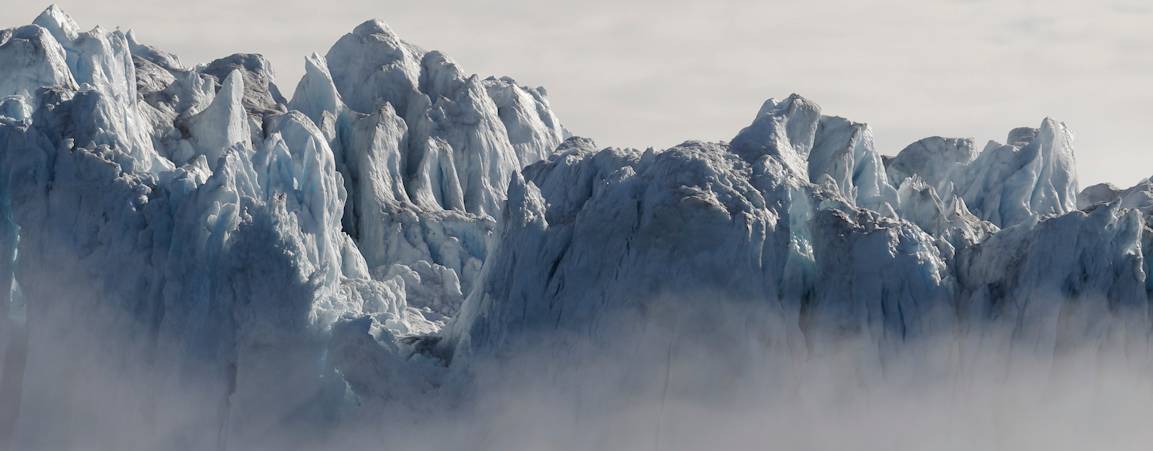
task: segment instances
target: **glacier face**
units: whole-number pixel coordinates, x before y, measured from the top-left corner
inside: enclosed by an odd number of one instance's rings
[[[195,67],[185,67],[174,56],[139,43],[133,35],[99,28],[85,32],[54,6],[26,26],[0,33],[0,126],[4,252],[5,318],[27,332],[5,337],[5,344],[27,350],[19,396],[22,406],[15,428],[21,449],[73,449],[86,440],[117,449],[250,449],[291,418],[304,422],[343,402],[345,386],[327,357],[332,327],[341,317],[368,317],[397,335],[432,333],[457,307],[480,267],[509,176],[559,143],[562,129],[541,90],[521,87],[509,79],[483,79],[467,75],[443,55],[405,44],[378,22],[367,22],[338,42],[325,58],[314,56],[291,102],[282,97],[267,62],[261,56],[237,54]],[[118,423],[94,427],[86,391],[126,399]],[[126,434],[136,424],[163,424],[174,433]],[[12,382],[15,365],[5,364],[5,383]],[[392,80],[385,86],[357,76]]]
[[[472,371],[529,348],[560,359],[575,348],[631,350],[631,357],[659,354],[669,336],[623,345],[639,331],[669,326],[733,365],[770,349],[803,354],[818,351],[841,336],[866,337],[883,358],[943,332],[974,335],[995,324],[1022,347],[1054,353],[1080,341],[1126,341],[1149,330],[1151,183],[1124,190],[1098,184],[1078,193],[1071,132],[1054,119],[1010,132],[1005,144],[990,142],[980,153],[969,139],[927,137],[889,158],[875,150],[869,125],[825,114],[816,103],[799,96],[767,101],[731,142],[688,142],[666,150],[600,149],[589,138],[568,138],[541,88],[525,88],[511,79],[470,76],[444,55],[407,43],[380,21],[367,21],[339,39],[326,54],[306,57],[305,74],[287,99],[263,56],[239,53],[194,67],[121,31],[85,30],[54,6],[28,25],[0,32],[0,292],[6,349],[0,393],[18,393],[19,402],[0,413],[21,449],[280,449],[309,446],[283,430],[319,436],[333,424],[394,409],[432,409],[444,394],[475,387]],[[117,418],[93,422],[107,406],[92,400],[116,400]]]
[[[1058,335],[1105,334],[1104,325],[1121,318],[1147,321],[1148,301],[1143,243],[1148,240],[1144,215],[1115,201],[1122,196],[1137,206],[1139,189],[1124,193],[1099,187],[1082,195],[1080,211],[1070,134],[1064,125],[1047,118],[1038,129],[1013,129],[1006,145],[992,142],[980,153],[968,139],[926,138],[892,157],[882,157],[873,147],[868,126],[824,115],[816,104],[799,96],[765,102],[754,121],[727,144],[689,142],[664,151],[598,150],[589,140],[568,140],[550,159],[530,166],[513,182],[497,239],[480,284],[444,333],[443,352],[468,360],[470,355],[495,353],[554,334],[606,339],[619,317],[647,316],[671,303],[704,303],[677,307],[693,314],[728,300],[765,310],[765,345],[813,347],[813,337],[829,334],[869,335],[883,349],[942,331],[965,329],[988,322],[1006,323],[1020,341],[1054,349]],[[1058,328],[1055,322],[1081,309],[1093,311],[1094,325]]]

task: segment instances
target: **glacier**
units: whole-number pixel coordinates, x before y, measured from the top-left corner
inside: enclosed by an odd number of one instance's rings
[[[547,160],[530,166],[512,183],[495,250],[488,260],[483,285],[470,294],[463,311],[443,332],[445,352],[460,357],[505,350],[518,340],[538,340],[541,333],[613,330],[620,318],[657,309],[653,303],[704,302],[706,306],[677,307],[695,315],[722,298],[769,309],[761,326],[765,345],[808,348],[819,331],[868,335],[881,347],[897,346],[919,336],[986,322],[1008,322],[1020,341],[1055,348],[1058,331],[1079,338],[1078,329],[1056,327],[1055,320],[1077,307],[1097,310],[1098,325],[1084,324],[1085,334],[1108,334],[1110,320],[1137,320],[1147,328],[1148,296],[1143,242],[1148,239],[1144,214],[1115,202],[1120,193],[1098,195],[1079,211],[1070,134],[1064,126],[1047,118],[1038,129],[1013,129],[1006,145],[992,142],[978,154],[969,140],[931,138],[915,143],[889,159],[873,149],[869,127],[837,117],[822,116],[819,106],[797,95],[781,101],[768,100],[753,122],[728,144],[691,142],[665,150],[596,149],[590,140],[571,139]]]
[[[18,424],[23,448],[73,449],[89,425],[83,390],[125,390],[144,393],[123,409],[143,416],[123,419],[178,425],[180,432],[163,445],[202,449],[226,446],[243,449],[292,412],[307,418],[309,407],[340,402],[344,388],[325,359],[332,326],[343,317],[369,316],[396,336],[434,332],[456,308],[478,273],[508,177],[524,163],[539,159],[561,140],[562,130],[542,90],[522,87],[510,79],[484,79],[463,73],[450,59],[403,42],[378,22],[369,21],[337,42],[326,58],[314,55],[291,103],[281,95],[267,61],[257,55],[236,54],[201,66],[185,67],[176,57],[139,43],[132,34],[98,28],[84,32],[61,10],[52,6],[30,24],[0,34],[0,79],[4,80],[3,154],[5,279],[19,288],[6,291],[5,311],[19,302],[26,336],[12,338],[27,351]],[[164,398],[188,385],[209,396],[176,413],[162,406],[188,400]],[[97,441],[126,449],[149,440],[116,434],[113,426]],[[396,81],[383,90],[360,92],[371,75]],[[90,387],[79,378],[103,378],[136,383]],[[350,63],[377,56],[393,73]],[[70,434],[37,433],[48,423]],[[92,374],[91,368],[108,368],[107,374]],[[79,356],[63,362],[57,355]]]
[[[315,445],[283,430],[322,437],[338,426],[398,409],[434,415],[481,385],[480,370],[529,352],[564,361],[585,348],[642,362],[673,349],[664,326],[715,356],[718,372],[769,352],[816,355],[846,337],[863,337],[883,368],[942,332],[977,338],[999,332],[1013,346],[1051,356],[1082,343],[1120,343],[1134,349],[1149,338],[1153,286],[1145,250],[1152,247],[1153,185],[1078,187],[1072,131],[1049,117],[1036,128],[1018,128],[979,151],[971,138],[926,137],[889,157],[876,149],[869,125],[826,114],[817,103],[797,95],[765,101],[751,121],[728,142],[689,141],[668,149],[603,148],[564,129],[542,88],[526,87],[509,78],[469,75],[447,56],[406,42],[380,20],[366,21],[336,41],[326,54],[304,57],[305,74],[286,98],[264,56],[240,53],[193,67],[121,30],[83,30],[55,5],[27,25],[0,31],[0,312],[3,318],[0,438],[18,449],[305,449]]]

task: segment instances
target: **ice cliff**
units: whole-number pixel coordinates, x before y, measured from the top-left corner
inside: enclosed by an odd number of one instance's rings
[[[690,324],[711,307],[734,303],[761,311],[762,320],[733,330],[714,326],[707,334],[745,334],[753,326],[766,346],[811,349],[815,336],[864,334],[884,348],[944,330],[962,329],[987,322],[1006,323],[1019,341],[1053,349],[1060,333],[1078,337],[1109,333],[1103,326],[1116,317],[1146,323],[1149,296],[1143,243],[1148,240],[1143,213],[1122,206],[1117,197],[1136,199],[1138,195],[1098,189],[1083,197],[1078,211],[1071,133],[1061,124],[1048,118],[1037,129],[1013,129],[1006,144],[992,142],[978,153],[969,139],[927,138],[891,157],[883,157],[873,148],[869,126],[822,114],[819,106],[797,95],[781,101],[768,100],[751,123],[728,143],[689,142],[666,150],[597,149],[589,140],[571,139],[547,160],[529,166],[512,183],[495,244],[478,287],[469,296],[462,311],[443,332],[442,353],[466,360],[554,335],[609,340],[621,317],[650,317],[676,303]],[[1077,309],[1092,309],[1099,323],[1058,328],[1057,320]]]
[[[4,243],[5,317],[10,343],[27,350],[22,372],[6,363],[5,383],[20,384],[21,409],[15,428],[23,449],[72,449],[81,439],[128,449],[149,442],[148,437],[115,434],[135,422],[166,424],[179,431],[159,447],[248,449],[291,414],[303,423],[346,394],[325,354],[333,325],[340,317],[370,317],[397,336],[432,332],[457,309],[485,259],[486,245],[509,180],[522,166],[544,157],[560,142],[562,130],[542,90],[522,87],[511,80],[469,76],[443,55],[406,44],[379,22],[366,22],[337,42],[327,56],[306,59],[308,71],[290,102],[283,97],[266,60],[258,55],[238,54],[193,67],[183,66],[176,57],[138,42],[133,34],[97,28],[86,32],[54,6],[26,26],[0,32],[0,193]],[[86,437],[92,425],[84,392],[123,390],[125,418],[104,436]],[[208,399],[165,399],[193,385]],[[70,433],[39,433],[48,427]]]
[[[55,6],[27,25],[0,32],[0,292],[6,349],[0,393],[17,393],[0,417],[20,449],[72,449],[95,442],[98,449],[283,449],[301,444],[274,442],[275,429],[322,430],[367,406],[401,405],[465,380],[471,366],[534,345],[559,341],[613,347],[619,331],[643,329],[648,321],[671,321],[692,339],[721,343],[744,336],[765,347],[807,352],[831,336],[866,336],[886,353],[931,334],[993,322],[1026,346],[1056,350],[1072,339],[1117,339],[1123,329],[1147,330],[1152,283],[1145,255],[1153,195],[1148,182],[1127,190],[1098,185],[1078,193],[1071,132],[1051,118],[977,150],[972,140],[934,137],[916,142],[890,158],[876,151],[870,126],[823,113],[817,104],[800,96],[768,101],[729,142],[688,142],[666,150],[600,149],[591,140],[566,136],[542,89],[468,74],[445,55],[407,43],[380,21],[365,21],[327,51],[304,59],[306,74],[286,98],[263,56],[239,53],[194,67],[119,30],[84,30]],[[122,417],[95,425],[92,392],[118,400]],[[745,311],[738,324],[718,311]]]

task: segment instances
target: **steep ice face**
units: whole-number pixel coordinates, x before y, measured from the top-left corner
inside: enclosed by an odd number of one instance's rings
[[[1094,203],[1114,202],[1083,213],[1074,209],[1071,136],[1063,125],[1047,119],[1040,129],[1014,130],[1007,145],[994,145],[978,156],[969,141],[933,138],[920,141],[886,163],[872,149],[867,126],[823,115],[813,103],[794,96],[784,103],[769,101],[759,116],[728,145],[690,142],[664,151],[598,150],[587,140],[570,139],[549,160],[529,167],[512,183],[493,252],[461,313],[443,330],[439,353],[450,355],[454,367],[465,368],[489,357],[550,340],[567,341],[555,350],[590,342],[619,351],[612,331],[670,323],[703,330],[698,342],[741,343],[748,324],[728,324],[712,313],[739,305],[765,346],[813,348],[822,331],[869,337],[883,350],[943,330],[966,330],[972,324],[999,323],[1029,349],[1058,350],[1077,339],[1110,340],[1126,334],[1108,329],[1121,317],[1131,331],[1149,327],[1145,219],[1141,213],[1120,207],[1118,190],[1082,196]],[[1095,319],[1062,332],[1055,319],[1085,312]]]
[[[462,193],[466,213],[493,215],[499,210],[503,185],[522,165],[514,151],[499,117],[497,109],[478,76],[465,77],[458,67],[438,52],[429,52],[422,61],[421,85],[428,95],[419,97],[413,105],[419,105],[424,111],[411,118],[415,152],[409,152],[415,159],[435,153],[429,149],[441,141],[452,149],[452,164],[455,168],[456,180],[448,178],[441,182],[457,186]],[[448,163],[442,160],[441,165]]]
[[[872,132],[866,124],[855,123],[840,117],[823,116],[819,105],[796,94],[780,102],[770,99],[765,102],[752,124],[741,131],[731,142],[731,149],[747,161],[755,163],[763,158],[771,158],[786,168],[793,175],[839,193],[852,204],[877,211],[886,211],[896,207],[896,189],[891,185],[880,154],[874,150]]]
[[[393,104],[395,109],[403,115],[407,115],[409,100],[418,94],[417,89],[421,70],[420,66],[424,50],[403,41],[382,21],[372,20],[363,23],[337,41],[325,56],[329,63],[333,81],[352,109],[362,113],[370,113],[386,102]]]
[[[126,36],[119,31],[109,32],[99,27],[87,32],[81,32],[75,22],[54,5],[36,18],[33,23],[49,31],[66,51],[69,69],[76,80],[82,87],[87,84],[106,95],[112,96],[116,101],[132,104],[136,101],[135,84],[132,75],[133,69],[130,51]]]
[[[944,256],[951,260],[957,253],[983,241],[1000,230],[997,226],[977,217],[968,210],[963,200],[956,197],[946,200],[940,198],[934,188],[917,176],[904,180],[898,193],[901,218],[914,224],[932,236],[938,238],[938,246]]]
[[[807,166],[805,162],[813,145],[821,116],[820,107],[804,98],[794,94],[780,103],[771,98],[763,104],[752,124],[742,130],[732,141],[732,147],[735,152],[747,161],[755,161],[768,156],[777,159],[794,174],[807,179]]]
[[[126,412],[154,412],[150,420],[181,427],[179,437],[133,437],[127,433],[95,438],[99,443],[166,448],[178,441],[189,448],[244,447],[288,415],[341,403],[341,385],[325,356],[332,326],[345,316],[366,317],[394,336],[432,332],[439,326],[408,305],[409,298],[447,313],[458,308],[462,275],[479,269],[485,236],[492,219],[468,211],[460,181],[455,196],[440,180],[452,171],[425,163],[425,177],[435,211],[427,212],[409,198],[405,186],[423,172],[407,166],[407,127],[386,102],[377,114],[355,114],[344,107],[325,67],[309,72],[330,95],[303,88],[305,112],[288,111],[264,59],[253,55],[236,55],[196,68],[184,68],[174,57],[139,43],[134,36],[99,29],[83,32],[65,14],[52,7],[32,25],[0,33],[0,143],[0,205],[5,287],[19,286],[29,328],[23,398],[29,404],[16,425],[27,448],[68,449],[81,436],[55,437],[38,433],[41,424],[80,429],[90,415],[78,390],[106,391],[112,396],[129,388],[109,381],[130,381],[143,396],[127,396]],[[541,97],[531,103],[506,99],[510,124],[559,127]],[[528,155],[544,155],[551,131],[519,130],[517,145]],[[370,250],[401,249],[395,253],[372,253],[372,267],[346,229],[345,205],[350,197],[361,205],[349,228]],[[504,131],[498,109],[489,98],[486,113],[493,130]],[[500,135],[510,169],[519,162],[506,135]],[[175,394],[194,386],[203,398],[191,403]],[[492,209],[504,195],[498,189],[477,206]],[[471,140],[466,152],[485,153],[491,142]],[[451,168],[453,148],[432,152]],[[488,100],[484,86],[472,81],[471,96]],[[10,288],[4,290],[5,321],[13,303]],[[127,415],[120,430],[147,420]],[[399,212],[407,214],[397,222],[382,219]],[[398,237],[406,236],[416,243],[408,249]],[[442,121],[442,129],[461,122]]]
[[[33,24],[40,26],[49,32],[59,41],[63,43],[70,43],[76,39],[81,33],[79,26],[76,22],[59,7],[54,4],[51,5],[36,18],[33,20]]]
[[[180,392],[182,381],[202,388],[215,407],[131,396],[124,399],[161,403],[158,411],[129,405],[126,412],[156,412],[153,420],[183,425],[194,443],[244,442],[318,392],[320,381],[303,376],[283,378],[315,363],[325,323],[346,312],[388,314],[404,305],[347,305],[356,298],[338,295],[342,288],[339,219],[339,179],[323,139],[310,139],[293,124],[275,125],[255,163],[244,148],[225,152],[206,181],[192,170],[181,169],[156,175],[136,167],[136,160],[116,142],[89,147],[66,147],[66,142],[81,143],[54,124],[67,114],[77,135],[98,124],[79,122],[93,106],[80,95],[38,108],[32,123],[4,127],[5,197],[11,200],[21,248],[16,270],[28,307],[29,337],[24,400],[37,408],[25,410],[19,424],[31,447],[70,448],[79,437],[53,437],[36,434],[38,424],[80,429],[91,415],[77,390],[126,389],[91,384],[115,378],[143,383],[135,388],[150,393]],[[220,436],[220,405],[246,422]],[[193,367],[198,370],[167,377],[155,373]],[[269,378],[285,381],[285,385],[267,385]],[[61,355],[90,357],[62,361]],[[130,363],[110,369],[108,361]],[[58,333],[66,323],[72,334]],[[128,415],[125,421],[145,421]]]
[[[1011,226],[1041,215],[1059,215],[1075,210],[1078,192],[1072,143],[1074,139],[1066,126],[1051,119],[1045,119],[1039,129],[1019,128],[1009,133],[1008,144],[990,142],[982,152],[973,159],[970,140],[930,138],[911,145],[890,161],[891,179],[896,182],[915,175],[930,185],[944,198],[959,197],[975,215],[1001,227]]]
[[[185,123],[188,131],[190,143],[195,152],[177,160],[181,163],[189,162],[198,156],[204,156],[210,164],[215,165],[224,152],[231,148],[251,148],[251,132],[247,113],[243,105],[245,85],[240,71],[233,71],[224,81],[210,104],[204,109],[189,117]]]
[[[1045,349],[1060,349],[1085,340],[1113,340],[1129,331],[1140,331],[1148,329],[1149,299],[1147,259],[1143,252],[1149,241],[1144,218],[1139,211],[1120,208],[1116,203],[1084,211],[1076,211],[1041,221],[1036,220],[1001,231],[960,256],[956,263],[956,271],[966,283],[958,303],[959,313],[977,321],[1005,317],[1022,319],[1016,332],[1021,339],[1033,341],[1022,345]],[[1113,319],[1124,319],[1119,326]]]
[[[1124,190],[1110,183],[1102,183],[1090,186],[1081,191],[1078,195],[1077,208],[1083,210],[1098,204],[1103,204],[1119,200],[1123,197]],[[1135,186],[1139,188],[1144,182]]]
[[[945,191],[948,182],[960,171],[972,162],[977,155],[972,139],[931,137],[917,141],[904,149],[887,163],[886,167],[892,184],[897,187],[906,179],[915,175],[939,192]]]
[[[508,78],[483,80],[474,75],[467,75],[441,52],[429,52],[403,41],[380,21],[368,21],[340,39],[323,58],[315,54],[306,60],[306,73],[289,104],[309,116],[329,137],[350,198],[345,210],[344,225],[361,250],[373,275],[422,273],[436,280],[446,280],[445,291],[434,295],[415,288],[413,302],[442,314],[454,314],[465,291],[470,289],[486,255],[486,243],[504,199],[507,183],[523,166],[546,157],[560,142],[563,130],[541,89],[523,88]]]
[[[808,168],[809,180],[814,183],[829,185],[859,206],[877,211],[884,211],[887,204],[890,209],[897,205],[897,191],[890,185],[885,166],[879,153],[874,150],[872,130],[865,124],[854,123],[841,117],[823,117],[820,121],[815,141],[808,158]]]
[[[70,97],[76,92],[77,102],[89,104],[76,114],[92,115],[77,122],[92,122],[93,127],[82,132],[80,145],[110,145],[123,147],[142,168],[154,171],[167,170],[172,166],[157,155],[151,144],[151,132],[139,122],[145,121],[137,109],[135,70],[126,36],[119,31],[109,32],[99,27],[82,33],[76,24],[58,8],[51,7],[35,19],[34,24],[4,33],[9,36],[3,44],[6,50],[0,50],[0,58],[14,58],[11,65],[5,64],[4,81],[0,81],[0,95],[19,95],[31,106],[39,103],[37,88],[56,87],[63,89],[56,94]]]
[[[287,102],[280,92],[274,80],[269,62],[259,55],[253,54],[236,54],[210,62],[200,72],[212,76],[218,80],[223,80],[228,77],[234,72],[239,72],[244,78],[243,103],[244,109],[253,114],[283,113]]]
[[[528,88],[520,86],[512,78],[504,77],[498,79],[490,77],[483,82],[488,94],[493,100],[519,160],[523,163],[535,162],[546,158],[563,139],[563,130],[558,119],[552,111],[543,88]]]
[[[526,167],[524,180],[514,178],[494,250],[486,262],[481,281],[445,333],[445,343],[454,353],[454,362],[466,362],[551,337],[578,337],[607,345],[613,339],[611,331],[653,315],[666,315],[713,330],[714,338],[730,336],[724,326],[707,323],[710,315],[735,305],[760,311],[757,333],[782,346],[804,346],[806,330],[851,330],[874,333],[891,345],[939,323],[956,287],[935,239],[912,224],[855,207],[837,191],[829,191],[796,177],[785,160],[793,156],[766,152],[753,163],[746,161],[749,149],[771,149],[785,136],[769,134],[775,143],[737,151],[735,146],[690,142],[664,151],[596,150],[590,142],[571,138],[548,161]]]
[[[1146,179],[1129,188],[1121,189],[1109,184],[1104,183],[1091,186],[1086,188],[1078,194],[1077,203],[1078,209],[1085,210],[1101,204],[1119,202],[1121,208],[1137,209],[1147,212],[1153,211],[1153,180]]]
[[[290,102],[281,95],[267,61],[258,55],[239,54],[187,68],[177,58],[118,31],[82,30],[58,8],[49,8],[32,25],[0,32],[0,275],[4,317],[28,322],[25,408],[17,423],[22,448],[70,449],[84,436],[46,434],[45,425],[80,431],[93,414],[80,390],[126,399],[124,423],[111,425],[94,442],[125,449],[237,449],[268,443],[265,432],[295,418],[319,428],[330,411],[347,405],[346,386],[363,387],[360,354],[395,362],[409,335],[434,333],[455,311],[479,272],[509,180],[526,164],[546,157],[560,141],[562,129],[541,89],[524,88],[506,78],[485,80],[465,74],[445,56],[404,43],[379,22],[368,22],[335,44],[327,59],[316,55],[305,62],[307,72]],[[140,437],[126,432],[149,421],[172,426],[179,433]],[[395,352],[379,354],[385,343]],[[428,381],[409,379],[415,388]]]
[[[184,65],[180,63],[179,59],[177,56],[138,41],[133,31],[129,30],[126,34],[126,38],[130,47],[132,54],[134,63],[138,66],[140,61],[147,61],[168,70],[172,71],[184,69]]]
[[[315,53],[305,59],[305,74],[297,86],[288,108],[302,112],[316,124],[327,129],[334,129],[336,120],[344,111],[345,107],[342,99],[334,84],[325,59],[321,56]],[[327,130],[329,134],[335,134],[335,130]],[[324,113],[329,113],[327,118]]]
[[[5,67],[4,76],[0,81],[0,97],[18,96],[29,100],[36,95],[37,89],[44,86],[54,86],[75,87],[76,83],[68,67],[64,50],[48,31],[41,27],[32,25],[0,32],[0,66]]]

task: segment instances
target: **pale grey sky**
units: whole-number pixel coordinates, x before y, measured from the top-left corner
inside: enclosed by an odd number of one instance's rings
[[[97,25],[135,29],[140,40],[178,54],[185,64],[201,63],[235,52],[261,52],[273,62],[282,90],[290,94],[303,70],[303,56],[315,51],[323,54],[333,42],[363,20],[380,17],[408,40],[425,48],[443,50],[468,71],[486,75],[510,75],[524,84],[545,86],[563,123],[575,133],[593,138],[602,146],[664,147],[689,139],[728,139],[749,122],[764,98],[800,93],[824,106],[825,112],[872,124],[880,151],[892,154],[921,136],[940,135],[1002,140],[1013,126],[1037,126],[1046,115],[1066,122],[1076,134],[1081,186],[1105,180],[1127,186],[1153,174],[1153,148],[1145,135],[1153,123],[1153,5],[1150,0],[838,0],[834,1],[676,0],[589,0],[564,2],[547,0],[327,0],[238,1],[232,0],[61,0],[57,2],[85,28]],[[0,26],[27,24],[49,4],[26,0],[0,0]]]

